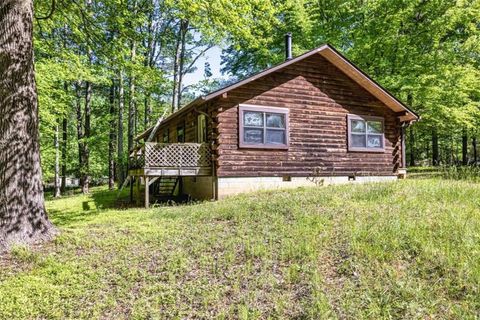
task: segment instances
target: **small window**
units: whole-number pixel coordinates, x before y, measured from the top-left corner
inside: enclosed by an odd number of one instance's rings
[[[164,129],[162,138],[162,142],[165,143],[169,143],[169,129],[167,128],[165,129]]]
[[[279,108],[263,107],[242,105],[239,107],[240,147],[253,148],[266,148],[283,149],[288,148],[288,109]]]
[[[348,150],[351,151],[378,152],[384,151],[384,119],[379,117],[348,115],[347,119],[348,123]]]
[[[206,117],[204,114],[200,114],[197,118],[197,142],[199,143],[203,143],[207,141],[207,134]]]
[[[182,143],[186,142],[185,141],[185,127],[184,123],[177,125],[177,142]]]

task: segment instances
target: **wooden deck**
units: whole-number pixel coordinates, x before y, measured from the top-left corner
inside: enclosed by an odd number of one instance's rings
[[[129,166],[129,175],[138,176],[208,176],[212,175],[212,154],[210,146],[205,143],[156,143],[148,142],[143,146],[131,152]]]
[[[155,168],[151,168],[129,169],[129,175],[136,176],[169,176],[169,177],[176,176],[208,176],[212,175],[212,167],[190,167],[186,168],[172,167],[159,167]]]
[[[135,181],[137,192],[137,203],[140,203],[140,184],[145,184],[145,207],[149,208],[149,193],[150,185],[156,181],[161,182],[169,177],[198,176],[211,176],[213,173],[213,167],[212,152],[210,146],[206,143],[158,143],[148,142],[141,146],[136,148],[130,152],[129,167],[130,197],[133,202],[133,182]],[[180,189],[182,184],[180,180]]]

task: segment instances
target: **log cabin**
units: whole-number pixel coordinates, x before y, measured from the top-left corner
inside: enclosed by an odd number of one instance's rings
[[[157,124],[136,137],[139,146],[132,151],[129,168],[131,195],[134,181],[145,186],[145,206],[149,205],[150,195],[183,194],[198,199],[216,199],[238,193],[259,190],[335,183],[394,180],[406,175],[404,130],[420,117],[368,76],[330,45],[324,45],[295,58],[291,57],[291,37],[286,35],[286,58],[284,62],[222,89],[198,98],[168,117],[159,120]]]

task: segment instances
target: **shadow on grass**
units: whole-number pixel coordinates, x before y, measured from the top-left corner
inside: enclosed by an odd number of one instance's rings
[[[83,222],[90,221],[100,213],[97,211],[87,211],[69,210],[49,209],[49,215],[50,219],[55,226],[60,226],[64,227],[66,226],[70,226],[78,222]]]
[[[118,191],[114,190],[113,191],[102,188],[100,189],[97,188],[92,190],[90,194],[85,196],[80,194],[80,195],[69,196],[50,200],[52,204],[48,210],[50,218],[56,226],[70,226],[78,222],[87,222],[92,220],[104,211],[110,209],[120,209],[125,208],[124,203],[126,203],[129,198],[123,193],[118,198]]]
[[[116,210],[121,211],[129,209],[131,211],[136,209],[140,210],[144,209],[143,198],[137,205],[136,201],[130,202],[129,190],[122,190],[119,194],[119,190],[110,190],[103,187],[99,188],[92,188],[90,194],[86,195],[78,194],[55,199],[48,200],[49,204],[48,208],[49,217],[54,224],[59,227],[69,227],[79,223],[86,223],[92,221],[99,215],[108,210]],[[153,196],[151,206],[153,208],[177,206],[185,206],[198,204],[199,202],[192,201],[187,197],[172,197],[157,199]]]

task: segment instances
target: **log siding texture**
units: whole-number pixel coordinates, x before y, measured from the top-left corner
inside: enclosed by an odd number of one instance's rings
[[[135,139],[146,139],[155,129],[155,140],[163,143],[163,132],[168,128],[170,143],[178,143],[177,127],[183,123],[185,142],[197,142],[197,117],[201,114],[207,115],[207,143],[212,144],[213,158],[213,177],[182,177],[182,190],[198,198],[219,198],[240,192],[318,184],[345,183],[353,179],[358,182],[391,180],[406,175],[402,135],[403,128],[418,120],[420,117],[356,67],[331,46],[324,45],[227,87],[198,98],[167,118],[158,126],[149,128]],[[240,104],[263,108],[282,108],[288,112],[288,148],[265,148],[241,146],[240,139],[241,135],[239,113]],[[383,150],[354,151],[348,148],[348,115],[382,118],[384,133]]]
[[[229,91],[226,98],[218,98],[213,101],[217,111],[216,118],[217,176],[222,177],[322,176],[331,176],[394,175],[401,164],[400,125],[397,114],[352,80],[336,67],[320,55],[314,55],[240,87]],[[289,146],[287,150],[239,148],[239,127],[238,108],[239,104],[245,104],[289,109]],[[356,152],[348,151],[347,114],[384,117],[385,148],[384,152]]]
[[[161,124],[157,133],[156,141],[161,142],[165,128],[169,128],[169,143],[177,143],[177,125],[185,123],[185,142],[197,142],[197,121],[198,111],[208,114],[207,125],[207,142],[212,144],[215,159],[215,176],[220,177],[268,177],[357,176],[395,176],[402,166],[401,117],[419,118],[409,110],[397,113],[351,78],[325,57],[319,54],[310,54],[296,62],[254,79],[239,86],[234,85],[231,89],[212,93],[212,97],[203,102],[194,101],[188,106],[169,117]],[[289,110],[288,135],[289,145],[288,149],[270,149],[240,147],[239,108],[241,104],[263,107],[284,108]],[[384,150],[380,152],[348,151],[348,114],[364,116],[382,117],[384,121]]]

